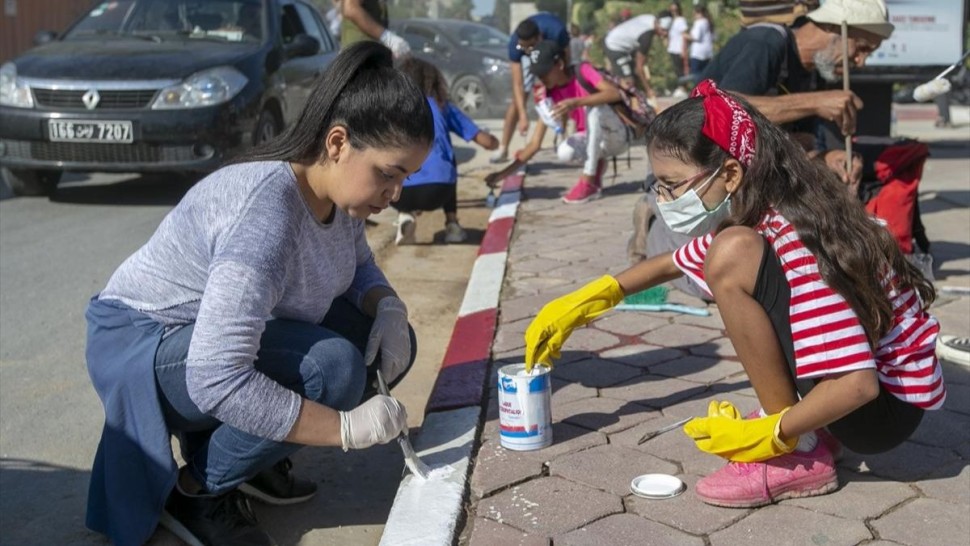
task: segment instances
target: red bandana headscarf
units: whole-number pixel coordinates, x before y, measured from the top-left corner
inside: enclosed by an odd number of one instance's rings
[[[708,79],[699,83],[692,92],[690,97],[703,97],[703,105],[705,112],[705,120],[701,133],[709,138],[736,159],[747,169],[750,165],[755,152],[756,132],[756,127],[748,112],[734,99],[719,89],[712,80]]]

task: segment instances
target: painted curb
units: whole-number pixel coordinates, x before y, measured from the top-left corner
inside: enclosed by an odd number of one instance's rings
[[[414,436],[415,448],[422,459],[435,469],[433,478],[423,482],[409,474],[401,481],[380,541],[380,546],[449,545],[453,543],[468,486],[467,481],[480,418],[491,347],[496,329],[499,299],[505,272],[508,250],[524,179],[524,171],[505,179],[480,247],[440,370],[426,408],[426,417],[420,432]]]

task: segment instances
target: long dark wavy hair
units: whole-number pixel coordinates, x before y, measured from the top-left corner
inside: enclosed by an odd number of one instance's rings
[[[425,95],[433,98],[439,107],[443,108],[448,100],[447,84],[444,76],[440,70],[432,64],[426,61],[410,56],[401,61],[398,68],[406,75],[423,91]]]
[[[935,288],[905,258],[891,234],[870,217],[856,197],[849,193],[844,183],[822,162],[809,159],[801,147],[788,138],[787,134],[738,96],[730,95],[747,109],[757,128],[756,148],[753,161],[744,174],[742,183],[731,197],[731,215],[718,227],[718,231],[734,225],[756,227],[770,208],[774,208],[792,224],[806,248],[816,257],[821,275],[825,282],[845,298],[858,317],[872,347],[891,329],[894,318],[893,307],[882,284],[890,270],[896,271],[899,289],[914,288],[918,293],[925,309],[935,300]],[[663,111],[649,127],[646,135],[648,148],[711,171],[718,168],[730,155],[701,133],[705,115],[702,97],[685,100]]]
[[[340,125],[346,128],[350,144],[356,149],[375,148],[401,148],[420,143],[429,145],[434,139],[433,116],[424,94],[408,77],[393,67],[392,52],[378,42],[364,41],[355,44],[342,51],[319,78],[295,124],[277,138],[269,141],[234,159],[231,163],[254,161],[285,161],[308,165],[322,160],[326,136],[332,127]]]

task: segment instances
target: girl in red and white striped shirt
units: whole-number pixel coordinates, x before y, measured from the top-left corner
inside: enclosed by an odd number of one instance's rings
[[[787,498],[824,494],[838,487],[832,454],[844,445],[860,453],[882,452],[900,444],[914,432],[925,410],[940,409],[946,394],[934,348],[939,325],[926,311],[936,295],[933,288],[904,257],[889,232],[872,219],[824,164],[812,161],[784,132],[736,96],[724,93],[708,80],[699,85],[690,98],[664,111],[649,128],[647,139],[661,219],[674,231],[698,237],[672,254],[657,255],[615,276],[604,277],[546,305],[526,331],[526,365],[550,364],[571,331],[616,305],[625,296],[686,274],[714,296],[728,335],[763,408],[745,420],[729,402],[711,402],[708,416],[691,420],[683,429],[701,449],[732,461],[725,468],[699,481],[695,491],[703,501],[721,506],[754,507]]]

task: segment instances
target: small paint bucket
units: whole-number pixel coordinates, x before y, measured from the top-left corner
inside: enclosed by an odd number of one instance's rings
[[[500,444],[507,449],[523,451],[539,449],[551,445],[552,441],[551,404],[551,385],[549,369],[542,366],[536,366],[531,375],[525,371],[525,364],[512,364],[498,369],[498,392],[500,435]]]

